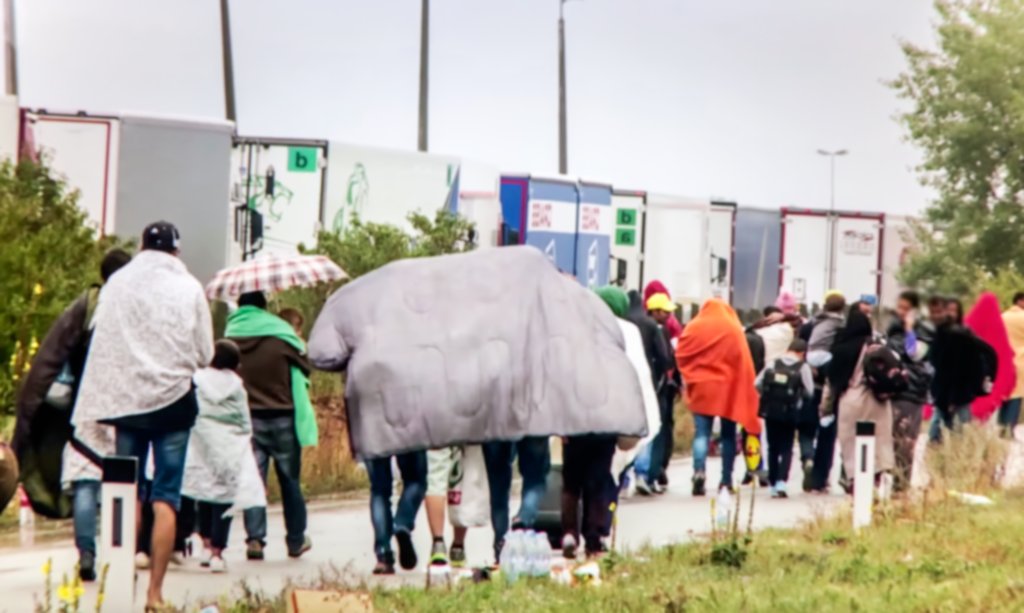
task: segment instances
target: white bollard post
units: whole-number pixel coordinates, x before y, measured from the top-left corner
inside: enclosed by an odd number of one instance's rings
[[[853,526],[855,530],[871,525],[874,488],[875,458],[875,422],[857,422],[856,428],[854,489],[853,512]]]
[[[103,475],[101,494],[101,542],[99,550],[99,563],[108,566],[104,609],[112,611],[131,611],[134,607],[135,583],[135,570],[134,561],[136,545],[137,486],[137,460],[132,457],[108,457],[103,459],[102,471]]]

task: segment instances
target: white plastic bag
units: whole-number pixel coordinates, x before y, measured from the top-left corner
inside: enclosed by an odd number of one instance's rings
[[[468,445],[462,447],[455,462],[449,479],[448,504],[450,522],[453,526],[469,528],[487,526],[490,520],[489,489],[486,468],[481,447],[477,445]]]

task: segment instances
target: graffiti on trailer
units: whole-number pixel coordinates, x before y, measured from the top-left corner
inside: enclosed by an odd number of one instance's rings
[[[273,194],[267,195],[266,190],[266,178],[262,175],[249,176],[242,186],[243,194],[246,189],[251,194],[248,201],[248,209],[257,211],[275,222],[280,222],[284,215],[285,211],[291,204],[295,193],[275,178]]]
[[[332,226],[333,232],[340,235],[345,231],[347,224],[352,215],[360,215],[369,198],[370,192],[370,185],[364,164],[357,162],[348,178],[345,195],[345,200],[333,219]]]

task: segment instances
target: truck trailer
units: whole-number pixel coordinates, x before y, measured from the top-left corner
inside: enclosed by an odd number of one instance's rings
[[[832,212],[798,209],[782,209],[779,285],[781,290],[789,290],[798,301],[813,312],[820,305],[826,292],[832,289],[840,290],[850,302],[866,296],[879,297],[882,287],[882,274],[884,225],[885,215],[848,212]]]
[[[22,115],[22,147],[36,149],[71,188],[80,190],[79,203],[99,233],[129,239],[140,236],[146,225],[162,219],[174,223],[182,233],[182,258],[196,277],[205,282],[231,261],[233,223],[227,206],[233,124],[225,121],[129,114],[56,113],[40,110],[26,110]]]

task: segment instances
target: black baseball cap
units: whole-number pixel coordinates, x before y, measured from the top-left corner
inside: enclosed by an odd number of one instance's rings
[[[142,237],[142,249],[160,251],[173,254],[179,250],[180,234],[174,225],[165,221],[160,221],[151,224],[145,228]]]

